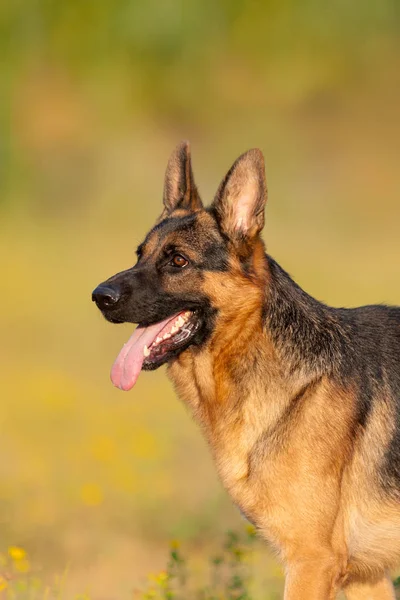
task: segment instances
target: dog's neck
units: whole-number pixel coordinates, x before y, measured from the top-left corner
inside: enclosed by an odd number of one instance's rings
[[[340,320],[338,311],[316,300],[299,287],[281,267],[271,257],[266,256],[270,278],[264,308],[264,326],[282,365],[288,373],[307,372],[316,376],[331,373],[339,367],[342,355],[343,340],[346,336],[346,332]]]
[[[208,344],[200,351],[195,348],[182,354],[169,368],[169,373],[181,398],[191,407],[195,418],[205,429],[209,438],[213,430],[225,426],[230,419],[235,421],[245,405],[256,404],[264,415],[264,431],[268,421],[272,426],[293,399],[304,389],[334,372],[339,360],[342,331],[334,310],[318,302],[303,291],[279,266],[273,259],[265,255],[265,266],[268,282],[263,292],[263,299],[257,303],[257,294],[242,306],[239,316],[221,324]]]

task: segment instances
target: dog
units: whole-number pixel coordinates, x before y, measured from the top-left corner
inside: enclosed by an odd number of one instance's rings
[[[263,154],[255,148],[240,156],[224,178],[210,207],[204,208],[193,177],[189,144],[183,141],[173,152],[166,170],[162,214],[137,250],[138,264],[107,279],[94,290],[93,299],[107,320],[113,323],[138,323],[136,330],[121,351],[111,371],[112,382],[124,391],[133,388],[141,370],[153,370],[165,364],[180,398],[188,405],[209,444],[221,481],[240,510],[277,551],[286,569],[284,600],[329,600],[342,590],[348,600],[390,600],[396,595],[388,572],[400,562],[400,307],[377,305],[350,309],[329,307],[305,293],[267,253],[261,237],[267,193]]]

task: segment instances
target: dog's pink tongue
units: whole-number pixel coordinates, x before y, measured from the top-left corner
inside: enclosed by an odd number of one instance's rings
[[[164,327],[172,319],[171,318],[147,327],[137,327],[135,331],[121,350],[111,370],[111,379],[113,384],[122,390],[127,391],[131,389],[135,384],[141,371],[144,359],[144,346],[149,347]]]

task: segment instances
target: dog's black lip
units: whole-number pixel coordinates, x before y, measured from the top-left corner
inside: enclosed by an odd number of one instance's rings
[[[125,321],[120,319],[114,318],[116,317],[111,317],[107,315],[104,315],[107,320],[113,324],[121,324],[125,323]]]

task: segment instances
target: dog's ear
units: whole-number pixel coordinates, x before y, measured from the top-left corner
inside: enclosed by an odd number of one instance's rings
[[[239,157],[228,172],[220,185],[213,203],[212,207],[223,231],[230,239],[241,241],[246,240],[250,241],[258,235],[264,226],[264,210],[267,198],[267,191],[263,153],[258,149],[251,149]]]
[[[167,167],[165,177],[164,192],[163,196],[164,208],[163,216],[166,216],[174,210],[180,208],[194,210],[202,208],[202,203],[195,184],[191,164],[190,146],[188,142],[184,141],[177,146],[170,157]]]

